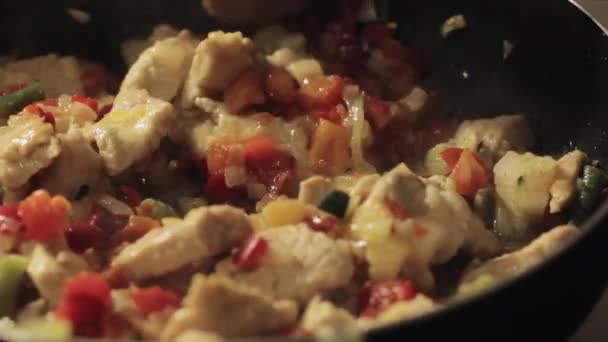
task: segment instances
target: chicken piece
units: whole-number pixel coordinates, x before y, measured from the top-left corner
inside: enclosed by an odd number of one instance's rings
[[[339,334],[342,335],[348,332],[357,330],[357,320],[352,314],[345,310],[337,307],[330,302],[324,300],[317,296],[311,300],[303,314],[300,325],[300,327],[306,331],[312,332],[316,335],[324,337],[335,337]]]
[[[463,278],[461,288],[465,284],[487,275],[491,276],[497,283],[520,275],[540,264],[563,249],[568,243],[576,239],[579,235],[579,231],[576,226],[570,224],[558,226],[544,233],[524,247],[518,250],[487,261],[473,268],[466,272]]]
[[[208,34],[207,38],[202,41],[196,49],[192,64],[188,74],[182,94],[182,106],[185,108],[191,108],[196,97],[215,94],[221,92],[234,81],[237,76],[254,64],[254,46],[252,41],[248,38],[243,37],[241,32],[226,33],[221,31],[216,31]]]
[[[55,158],[61,153],[61,146],[58,139],[54,135],[52,124],[44,123],[41,117],[27,113],[23,113],[9,117],[8,126],[0,126],[0,183],[9,188],[18,188],[26,184],[29,179],[43,169],[50,165]]]
[[[444,177],[436,176],[429,179],[420,178],[410,171],[405,164],[401,164],[376,181],[368,196],[354,212],[351,225],[351,229],[356,237],[366,242],[366,257],[370,266],[370,278],[378,280],[393,279],[401,275],[412,280],[419,288],[432,289],[434,281],[430,269],[431,265],[444,263],[454,256],[460,248],[464,247],[480,257],[489,257],[498,252],[500,245],[496,238],[471,211],[466,201],[448,185],[452,183]]]
[[[68,133],[57,135],[61,145],[61,154],[42,175],[41,179],[43,188],[54,194],[61,194],[72,200],[83,186],[91,189],[100,181],[102,168],[101,158],[95,151],[87,140],[83,136],[80,130],[76,129],[71,129]]]
[[[176,312],[168,324],[162,335],[162,340],[169,341],[188,330],[197,329],[219,334],[226,337],[252,337],[264,334],[275,333],[292,326],[296,323],[298,311],[296,303],[286,300],[275,301],[258,290],[236,282],[230,279],[215,275],[208,276],[196,275],[193,280],[187,295],[184,300],[184,307]]]
[[[149,157],[159,146],[162,138],[167,135],[171,123],[176,116],[176,112],[170,103],[148,96],[145,90],[138,91],[124,91],[116,100],[116,108],[101,120],[89,128],[88,135],[94,139],[98,148],[106,169],[110,175],[117,175],[135,163]]]
[[[553,214],[561,212],[570,204],[576,192],[576,180],[581,171],[584,164],[587,160],[586,154],[578,150],[575,150],[561,157],[557,162],[557,173],[555,182],[551,185],[550,192],[551,198],[549,205],[550,213]]]
[[[457,146],[470,149],[477,152],[480,147],[487,149],[490,153],[494,161],[498,160],[508,151],[513,150],[521,153],[531,147],[534,143],[534,136],[524,116],[522,115],[504,115],[490,119],[466,120],[462,122],[455,133],[453,140]]]
[[[221,21],[234,24],[269,22],[284,16],[296,14],[304,9],[310,2],[310,0],[292,0],[290,1],[276,0],[201,0],[205,9],[211,16],[215,17]]]
[[[364,318],[359,320],[359,326],[364,329],[369,329],[398,322],[401,322],[413,319],[429,313],[441,307],[428,297],[422,294],[417,294],[415,298],[407,301],[401,301],[393,304],[381,312],[378,316],[373,319]]]
[[[37,245],[33,250],[27,270],[29,276],[42,297],[46,299],[53,306],[61,296],[64,282],[73,275],[87,269],[87,262],[79,256],[70,252],[62,251],[55,257],[48,252],[45,247],[41,245]]]
[[[324,234],[310,230],[306,224],[300,224],[262,231],[257,234],[268,241],[268,249],[259,266],[255,270],[246,272],[238,269],[231,259],[226,259],[217,265],[216,270],[219,274],[230,276],[238,282],[254,287],[275,298],[294,300],[301,304],[307,303],[314,295],[343,287],[349,284],[354,272],[354,265],[348,244],[344,241],[335,241]]]
[[[0,69],[0,89],[12,85],[22,83],[31,83],[39,80],[44,90],[47,98],[55,98],[63,94],[83,94],[83,85],[81,79],[81,72],[80,67],[76,58],[70,56],[60,57],[54,54],[29,59],[16,61],[8,64]]]
[[[189,212],[183,220],[176,220],[168,225],[150,232],[121,251],[112,262],[113,266],[123,268],[130,279],[139,280],[162,275],[175,271],[185,266],[201,264],[209,258],[216,256],[229,250],[247,237],[252,231],[251,225],[246,214],[241,210],[233,207],[220,205],[195,209]]]
[[[183,85],[193,60],[194,52],[197,42],[188,31],[182,31],[177,36],[161,40],[155,42],[153,46],[145,50],[139,57],[129,70],[122,83],[120,91],[144,89],[147,90],[150,96],[166,101],[171,101],[177,94]]]

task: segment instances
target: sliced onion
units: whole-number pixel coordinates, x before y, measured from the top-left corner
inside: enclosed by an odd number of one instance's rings
[[[349,120],[352,126],[351,144],[351,150],[353,166],[355,171],[361,173],[377,173],[375,167],[365,160],[363,150],[366,128],[366,123],[364,115],[364,100],[363,95],[357,86],[349,86],[344,89],[343,97],[348,107],[349,115]]]

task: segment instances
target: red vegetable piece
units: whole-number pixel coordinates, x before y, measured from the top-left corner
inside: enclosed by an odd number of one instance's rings
[[[327,77],[316,77],[308,80],[300,87],[299,94],[300,103],[307,109],[329,109],[342,102],[342,94],[345,83],[343,78],[338,76],[331,76]]]
[[[181,300],[180,296],[171,290],[167,290],[157,286],[145,288],[132,288],[129,295],[136,305],[139,311],[144,315],[148,315],[151,313],[163,310],[163,309],[171,307],[176,308],[180,306]]]
[[[70,203],[62,196],[57,196],[51,197],[47,191],[43,190],[37,190],[18,204],[18,214],[22,221],[25,228],[25,237],[34,240],[44,242],[52,241],[60,237],[64,232],[67,225],[67,219],[70,208]]]
[[[479,189],[487,187],[489,184],[489,175],[479,157],[472,151],[465,149],[462,152],[458,161],[454,166],[450,174],[450,177],[454,182],[456,186],[457,192],[464,196],[474,196]]]
[[[233,261],[240,270],[249,271],[254,269],[259,266],[261,260],[266,253],[268,248],[268,243],[264,238],[257,235],[252,235],[241,244],[237,251],[233,256]]]
[[[361,293],[359,306],[360,310],[360,315],[364,317],[374,317],[381,312],[393,304],[398,302],[411,300],[416,296],[417,291],[411,281],[407,280],[391,280],[387,281],[369,282]]]
[[[45,123],[48,123],[52,125],[54,130],[55,126],[55,119],[54,114],[45,110],[40,106],[36,104],[31,104],[25,107],[25,111],[37,115],[42,118]]]
[[[131,186],[125,185],[120,185],[119,189],[123,195],[127,203],[130,206],[134,208],[136,207],[142,202],[143,198],[141,194],[140,194],[138,190]]]
[[[98,111],[98,104],[96,100],[82,95],[76,94],[75,93],[72,97],[72,102],[77,102],[82,103],[86,105],[96,112]]]
[[[315,116],[317,120],[325,119],[332,122],[337,124],[341,124],[343,120],[348,114],[347,110],[343,104],[339,104],[334,107],[328,110],[319,109],[315,111]]]
[[[313,230],[323,232],[330,232],[334,230],[338,225],[338,220],[335,216],[331,215],[324,216],[316,215],[315,216],[309,217],[305,219],[305,223]]]
[[[71,321],[76,335],[90,337],[100,337],[103,333],[103,318],[111,311],[111,288],[107,281],[99,274],[95,273],[82,272],[67,280],[64,284],[63,295],[58,304],[56,310],[56,314],[59,318]]]
[[[285,69],[279,68],[272,68],[266,78],[265,84],[267,93],[270,98],[275,101],[284,104],[291,104],[296,100],[297,94],[297,84],[295,80]]]
[[[463,150],[462,148],[447,148],[440,153],[441,157],[444,161],[448,167],[450,171],[452,170],[460,158],[461,155]]]
[[[213,203],[219,204],[224,203],[234,203],[237,199],[239,194],[238,190],[234,188],[230,188],[226,185],[225,180],[224,171],[219,172],[210,176],[205,184],[205,191],[208,199]]]
[[[20,217],[18,215],[18,207],[15,205],[8,205],[4,206],[0,206],[0,234],[5,234],[14,236],[19,234],[22,229],[22,225]]]
[[[158,221],[148,217],[142,216],[131,216],[127,225],[120,233],[121,237],[121,241],[133,242],[137,240],[146,234],[150,231],[161,226]]]
[[[65,233],[66,242],[71,250],[77,253],[83,253],[89,248],[102,245],[105,241],[105,233],[98,227],[89,223],[78,220],[74,220],[68,227]]]

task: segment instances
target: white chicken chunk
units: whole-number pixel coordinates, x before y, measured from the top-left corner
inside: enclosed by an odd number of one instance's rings
[[[464,284],[473,281],[482,276],[487,275],[491,276],[497,282],[512,278],[527,271],[540,264],[563,249],[567,244],[577,238],[580,232],[576,226],[572,225],[562,225],[554,228],[544,233],[524,247],[518,250],[487,261],[477,266],[465,273],[462,282]]]
[[[324,234],[310,230],[306,224],[286,226],[261,232],[258,234],[268,242],[268,250],[255,270],[246,272],[239,270],[229,258],[217,264],[216,270],[220,274],[227,275],[239,282],[259,289],[275,298],[282,299],[291,299],[303,304],[307,302],[317,294],[340,288],[349,284],[354,272],[354,264],[348,244],[344,241],[335,241]]]
[[[83,94],[83,86],[81,80],[81,71],[77,59],[70,56],[62,57],[52,54],[24,60],[21,60],[9,63],[0,69],[0,88],[20,83],[31,83],[39,80],[44,90],[47,98],[55,98],[63,94]]]
[[[550,189],[551,199],[549,203],[549,210],[551,214],[562,212],[571,202],[576,192],[576,180],[587,160],[586,154],[578,150],[576,150],[566,154],[557,161],[557,173],[555,182],[552,184]]]
[[[28,113],[23,113],[9,117],[8,126],[0,126],[0,183],[9,188],[18,188],[26,184],[29,179],[43,169],[49,166],[52,162],[61,153],[61,145],[54,134],[52,124],[44,123],[42,118]]]
[[[366,242],[366,257],[370,266],[370,277],[377,280],[392,279],[402,275],[410,279],[420,288],[429,289],[433,287],[434,281],[430,269],[431,265],[445,263],[462,247],[481,257],[490,257],[499,251],[500,244],[491,232],[485,229],[481,220],[472,213],[466,201],[449,186],[449,179],[434,177],[430,179],[420,178],[410,171],[405,164],[401,164],[376,181],[368,196],[355,211],[352,221],[351,228],[356,237]]]
[[[130,68],[121,85],[121,91],[136,89],[134,90],[143,89],[147,90],[150,96],[166,101],[171,101],[182,87],[193,60],[195,47],[197,42],[188,31],[182,31],[177,36],[157,41],[149,48],[144,51]]]
[[[322,300],[320,297],[315,297],[308,305],[302,316],[300,327],[307,331],[313,332],[317,335],[324,337],[336,337],[337,334],[343,335],[350,331],[356,331],[357,327],[357,320],[352,314],[345,310],[337,307],[330,302]]]
[[[60,252],[56,257],[51,255],[43,245],[37,245],[33,250],[27,270],[29,276],[42,297],[49,301],[51,305],[55,304],[61,295],[64,282],[73,275],[79,272],[87,269],[87,262],[79,256],[70,252],[64,251]]]
[[[487,149],[491,154],[494,161],[498,160],[508,151],[512,150],[521,152],[532,146],[534,142],[534,137],[532,131],[523,115],[504,115],[490,119],[468,120],[463,121],[458,128],[454,136],[453,140],[457,146],[470,149],[476,151],[481,147]]]
[[[185,266],[201,264],[207,259],[218,255],[229,250],[247,237],[252,229],[248,217],[242,210],[228,206],[212,206],[195,209],[189,212],[183,220],[178,220],[160,228],[150,232],[121,251],[112,261],[112,265],[124,269],[129,278],[137,280],[159,276],[179,269]]]
[[[123,92],[116,100],[116,108],[105,116],[102,120],[90,127],[88,133],[95,141],[106,169],[110,175],[115,175],[125,170],[135,163],[149,157],[159,146],[162,138],[167,135],[171,123],[177,115],[171,103],[147,96],[146,90]]]
[[[91,189],[98,183],[102,175],[102,163],[100,157],[78,129],[72,129],[66,133],[57,135],[61,145],[61,154],[42,175],[42,188],[47,189],[50,193],[57,194],[61,194],[70,199],[74,198],[82,186],[86,186]]]
[[[223,91],[239,74],[251,66],[254,61],[254,46],[252,41],[248,38],[243,37],[241,32],[226,33],[221,31],[216,31],[208,34],[207,38],[202,41],[196,49],[193,61],[187,77],[186,81],[182,94],[182,106],[186,108],[191,108],[196,97],[214,94]]]
[[[270,297],[255,289],[226,278],[215,275],[209,276],[197,275],[193,280],[187,295],[184,299],[184,307],[176,312],[169,322],[162,334],[162,340],[169,341],[188,330],[197,329],[219,334],[225,337],[251,337],[278,332],[295,324],[297,317],[297,305],[293,301],[283,300],[275,301]]]

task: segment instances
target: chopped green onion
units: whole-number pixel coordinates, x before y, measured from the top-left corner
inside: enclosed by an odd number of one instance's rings
[[[43,100],[45,96],[41,84],[36,82],[9,94],[0,97],[0,117],[4,117],[18,112],[28,105],[36,101]]]
[[[28,260],[24,257],[16,255],[7,255],[0,258],[0,317],[10,316],[14,314],[16,306],[17,293],[28,264]]]
[[[318,207],[322,210],[332,214],[337,217],[343,218],[345,214],[348,207],[349,201],[349,195],[341,191],[336,190],[332,192],[323,199]]]

